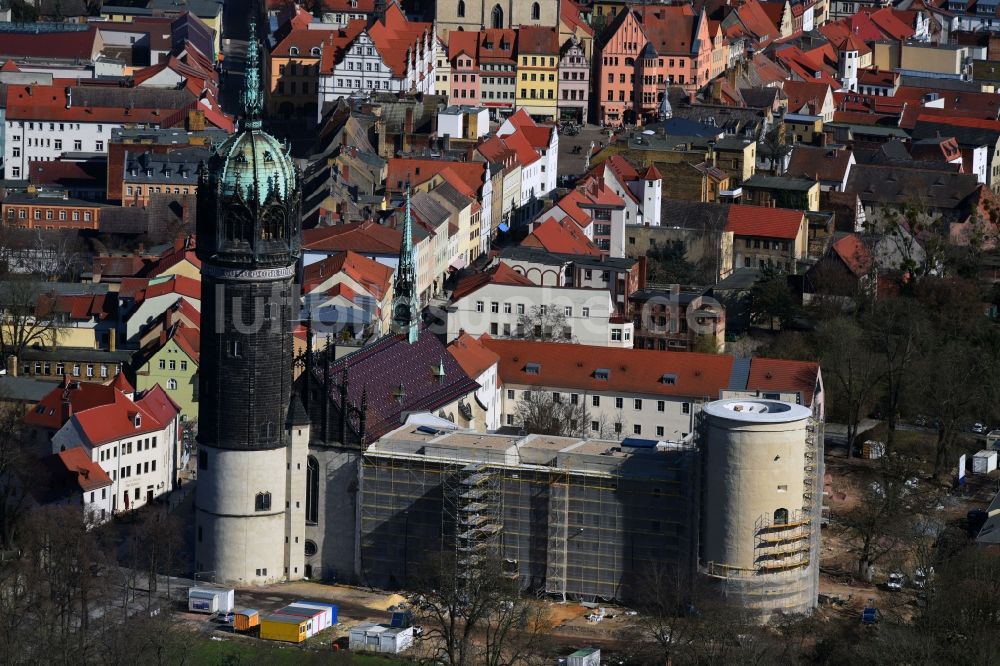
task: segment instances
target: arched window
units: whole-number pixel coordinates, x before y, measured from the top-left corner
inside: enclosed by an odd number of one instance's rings
[[[465,17],[466,13],[466,8],[464,0],[459,0],[457,7],[457,16],[461,18]]]
[[[785,508],[780,508],[774,511],[774,519],[773,521],[775,525],[787,525],[789,518],[789,511]]]
[[[298,47],[292,46],[289,50],[289,55],[293,56],[297,56],[299,54],[299,50]]]
[[[319,465],[317,459],[310,455],[307,460],[305,511],[305,519],[307,523],[314,524],[318,523],[319,483]]]
[[[262,492],[256,494],[255,501],[255,511],[268,511],[271,507],[271,494],[268,492]]]
[[[234,241],[245,241],[249,239],[252,225],[248,211],[241,206],[233,206],[227,211],[224,224],[224,231],[227,240]]]
[[[319,47],[313,47],[311,50],[311,55],[317,57],[321,56],[321,51]]]
[[[502,9],[499,4],[494,6],[491,15],[491,24],[493,29],[502,29],[504,26],[504,14]]]
[[[170,378],[167,382],[167,389],[170,390],[176,390],[178,386],[178,384],[176,380],[172,378]]]
[[[540,21],[540,4],[537,2],[533,2],[531,8],[531,19],[535,21]]]

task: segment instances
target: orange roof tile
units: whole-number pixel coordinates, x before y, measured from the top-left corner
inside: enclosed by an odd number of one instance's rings
[[[868,273],[872,265],[872,256],[867,246],[854,234],[848,234],[831,245],[831,249],[855,276],[860,277]]]
[[[463,370],[470,378],[475,379],[499,362],[499,356],[471,335],[464,332],[448,346],[448,351],[455,359]]]
[[[458,281],[450,297],[453,302],[465,297],[488,284],[499,284],[515,286],[534,286],[533,282],[523,275],[515,271],[506,264],[502,262],[496,265],[490,270],[465,276]]]
[[[524,246],[541,248],[554,253],[600,256],[602,251],[583,233],[578,224],[561,219],[549,217],[539,225],[520,243]]]
[[[748,236],[778,238],[789,240],[794,240],[798,235],[803,225],[804,215],[801,211],[785,209],[737,204],[733,204],[729,206],[726,230],[731,232],[738,236]]]

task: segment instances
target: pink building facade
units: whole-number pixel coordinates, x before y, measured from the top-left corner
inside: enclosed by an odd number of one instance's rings
[[[633,123],[641,124],[643,120],[655,118],[661,101],[665,82],[693,91],[711,79],[713,42],[704,11],[696,15],[689,5],[677,6],[654,5],[634,8],[619,14],[612,26],[612,37],[605,43],[598,56],[599,72],[597,85],[599,120],[607,124]]]

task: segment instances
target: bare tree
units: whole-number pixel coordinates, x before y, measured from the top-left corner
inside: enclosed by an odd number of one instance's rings
[[[786,141],[783,129],[783,125],[779,123],[770,128],[760,140],[760,152],[762,157],[767,158],[775,175],[781,175],[783,168],[785,157],[792,152],[792,147]]]
[[[26,511],[30,504],[28,493],[32,483],[40,483],[35,470],[31,468],[26,445],[23,423],[23,411],[11,406],[0,407],[0,541],[5,549],[14,548],[18,530],[24,519]]]
[[[56,343],[58,331],[54,314],[54,303],[52,299],[45,297],[43,284],[31,276],[17,275],[8,275],[0,284],[0,353],[5,361],[9,356],[19,356],[26,347],[34,345],[51,346]]]
[[[837,395],[837,399],[829,401],[840,406],[847,426],[847,437],[848,457],[851,456],[860,421],[873,400],[881,374],[877,357],[870,348],[861,327],[851,318],[839,317],[820,324],[817,329],[815,343],[819,353],[824,375],[829,386]]]
[[[524,313],[518,316],[518,336],[533,340],[549,341],[570,340],[568,333],[567,318],[565,313],[559,306],[547,305],[533,306]]]
[[[541,645],[546,625],[543,608],[520,595],[516,578],[505,574],[502,561],[495,553],[486,553],[474,561],[460,559],[453,553],[447,552],[428,560],[418,581],[417,615],[423,626],[425,641],[431,645],[436,661],[451,666],[516,666],[533,663]]]

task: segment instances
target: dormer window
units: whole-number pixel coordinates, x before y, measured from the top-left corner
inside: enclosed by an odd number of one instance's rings
[[[172,170],[168,168],[166,170],[165,168],[164,174],[166,178],[170,178],[172,174]]]
[[[310,52],[312,56],[319,57],[321,54],[320,48],[318,47],[313,47]]]
[[[152,177],[153,173],[152,169],[146,169],[145,175],[147,176],[145,177]]]
[[[606,381],[609,380],[610,374],[610,370],[606,368],[597,368],[594,373],[594,378],[598,380],[602,380]]]
[[[141,415],[137,414],[134,417],[134,425],[137,429],[141,427]]]
[[[666,373],[668,374],[663,374],[661,378],[661,382],[665,385],[676,385],[677,378],[676,374],[670,373]]]
[[[298,47],[292,46],[289,50],[289,55],[294,56],[295,56],[299,55],[299,51]]]
[[[540,364],[536,363],[527,363],[525,367],[525,371],[527,374],[538,375],[540,374]]]

